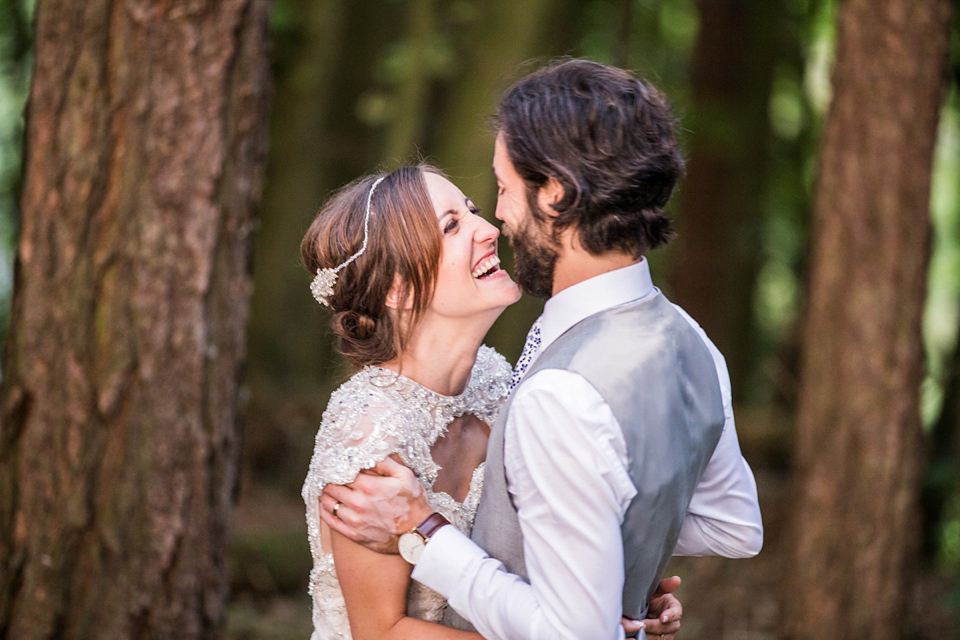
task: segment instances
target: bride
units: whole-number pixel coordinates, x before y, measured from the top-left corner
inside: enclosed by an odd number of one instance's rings
[[[332,325],[342,354],[359,371],[330,396],[302,493],[306,504],[309,541],[314,563],[308,586],[313,600],[313,640],[361,638],[481,638],[478,634],[440,626],[445,599],[411,579],[411,566],[398,555],[383,555],[369,550],[329,529],[320,516],[319,498],[326,483],[344,484],[388,456],[415,471],[432,507],[469,536],[479,499],[489,430],[508,391],[511,369],[503,357],[481,341],[501,312],[521,296],[519,288],[499,265],[497,250],[499,230],[481,217],[473,203],[435,168],[423,165],[400,168],[387,174],[362,178],[340,190],[322,209],[301,241],[302,264],[316,276],[311,286],[314,296],[333,311]],[[679,603],[668,594],[655,610],[679,616]],[[673,621],[660,632],[672,633]]]

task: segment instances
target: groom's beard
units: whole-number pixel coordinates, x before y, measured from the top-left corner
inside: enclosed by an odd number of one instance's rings
[[[543,231],[531,215],[520,229],[510,235],[510,241],[514,251],[514,277],[521,290],[530,295],[544,299],[550,298],[552,294],[555,267],[559,254],[556,243],[552,242],[548,234]]]

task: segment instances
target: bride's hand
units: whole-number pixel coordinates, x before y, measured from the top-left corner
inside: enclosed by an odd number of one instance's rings
[[[397,553],[397,538],[399,534],[410,531],[434,511],[429,505],[422,487],[410,469],[390,458],[386,458],[373,468],[374,473],[361,473],[348,485],[326,485],[321,496],[321,518],[332,529],[363,546],[380,553]]]
[[[661,580],[650,602],[646,619],[642,621],[622,618],[622,625],[627,636],[642,629],[646,630],[648,640],[674,640],[674,635],[679,631],[682,614],[682,603],[672,594],[679,586],[682,580],[677,576]]]

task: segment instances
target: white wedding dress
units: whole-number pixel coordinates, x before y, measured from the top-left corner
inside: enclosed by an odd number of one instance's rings
[[[474,471],[466,499],[460,504],[446,493],[431,490],[441,468],[431,458],[430,448],[444,433],[452,420],[464,414],[471,414],[492,426],[508,389],[512,369],[504,358],[485,345],[479,352],[467,387],[460,396],[445,396],[427,389],[406,377],[379,367],[368,366],[353,376],[332,394],[323,416],[308,474],[303,487],[309,541],[314,564],[310,575],[309,590],[312,597],[314,630],[310,640],[351,640],[345,605],[331,554],[323,552],[321,540],[319,501],[323,486],[328,483],[343,484],[352,481],[358,472],[395,453],[416,473],[425,489],[431,506],[467,535],[471,530],[482,487],[482,464]],[[439,623],[446,603],[443,596],[411,580],[407,603],[407,615]]]

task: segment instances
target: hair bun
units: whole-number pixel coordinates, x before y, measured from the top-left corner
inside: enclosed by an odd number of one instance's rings
[[[350,310],[336,313],[332,321],[334,331],[343,338],[354,340],[365,340],[373,336],[376,331],[376,323],[375,319],[368,315],[354,310]]]

